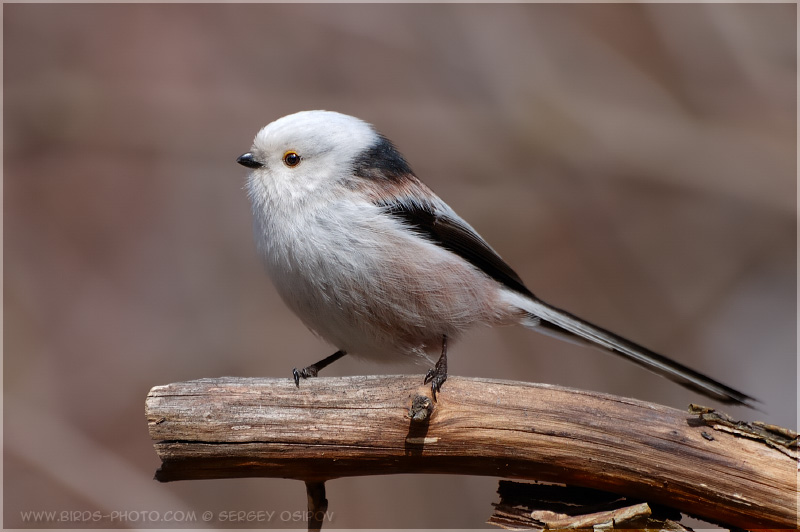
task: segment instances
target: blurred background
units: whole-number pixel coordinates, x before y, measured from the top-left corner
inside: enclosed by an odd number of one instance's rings
[[[295,480],[262,479],[159,483],[151,479],[158,464],[144,417],[144,398],[152,385],[222,375],[282,377],[333,352],[284,307],[264,273],[252,242],[250,209],[243,187],[247,170],[234,163],[261,127],[280,116],[304,109],[333,109],[368,120],[397,144],[419,176],[478,230],[540,297],[762,399],[764,413],[725,406],[733,416],[796,426],[796,5],[33,5],[5,4],[4,9],[4,527],[306,527],[281,513],[305,509],[305,487]],[[517,328],[476,330],[450,350],[450,374],[542,382],[612,393],[684,408],[690,403],[716,404],[626,362]],[[492,477],[400,476],[337,479],[327,484],[333,528],[479,528],[489,517],[497,483]],[[43,511],[128,511],[277,511],[270,522],[151,522],[146,519],[32,521],[24,512]],[[424,373],[424,367],[370,365],[346,357],[324,374]]]

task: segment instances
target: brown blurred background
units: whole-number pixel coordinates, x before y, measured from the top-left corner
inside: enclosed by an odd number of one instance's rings
[[[541,297],[762,399],[765,413],[726,407],[735,416],[793,426],[796,419],[796,5],[8,5],[4,6],[4,523],[6,527],[190,527],[300,526],[281,512],[305,509],[305,488],[297,481],[270,479],[187,482],[161,485],[151,479],[158,463],[148,436],[142,405],[149,387],[175,381],[226,375],[282,377],[333,352],[284,307],[261,269],[252,241],[249,206],[243,187],[246,171],[234,162],[265,123],[301,109],[333,109],[369,120],[401,148],[419,175],[483,235]],[[451,350],[450,374],[545,382],[624,395],[684,408],[690,402],[720,406],[623,361],[516,328],[475,331]],[[327,486],[334,527],[482,527],[495,498],[496,479],[449,476],[396,476],[332,480]],[[24,522],[22,511],[111,511],[213,511],[211,523],[120,520]],[[375,366],[344,358],[324,374],[423,373],[426,368]],[[221,522],[221,511],[276,511],[270,522]]]

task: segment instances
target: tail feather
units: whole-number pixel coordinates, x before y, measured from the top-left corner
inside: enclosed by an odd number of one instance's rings
[[[570,313],[552,306],[540,300],[526,298],[525,304],[519,306],[531,315],[526,325],[533,329],[546,334],[559,337],[566,340],[589,345],[624,357],[651,371],[692,390],[725,403],[736,403],[755,408],[756,399],[677,362],[579,318]]]

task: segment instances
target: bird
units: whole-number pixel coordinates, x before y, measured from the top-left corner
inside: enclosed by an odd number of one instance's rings
[[[250,149],[235,160],[249,170],[245,187],[252,207],[255,242],[269,276],[285,304],[315,333],[339,349],[334,354],[292,373],[296,386],[347,354],[367,359],[432,361],[439,356],[424,378],[436,400],[447,377],[447,348],[472,327],[520,324],[533,330],[618,355],[696,392],[719,401],[753,407],[754,398],[671,359],[539,299],[480,234],[416,176],[403,154],[369,122],[335,111],[313,110],[294,113],[271,122],[257,133]]]

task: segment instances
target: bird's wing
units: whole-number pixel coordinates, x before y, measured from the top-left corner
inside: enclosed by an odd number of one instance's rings
[[[376,203],[388,214],[431,242],[461,257],[477,269],[508,288],[530,297],[534,297],[519,276],[475,230],[448,207],[431,192],[433,200],[423,202],[407,197],[382,197]]]
[[[355,179],[345,178],[344,187],[351,189],[358,189],[389,215],[395,218],[413,231],[437,245],[461,257],[480,271],[512,290],[532,298],[531,293],[516,273],[486,242],[478,233],[431,190],[417,178],[402,155],[387,138],[380,136],[378,142],[353,162],[353,175]]]

